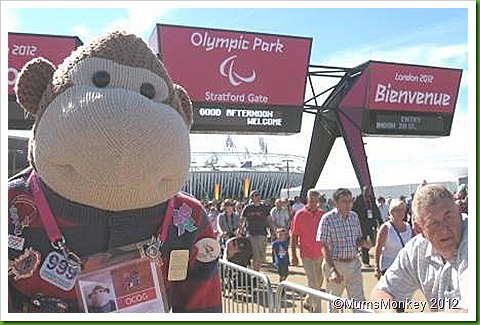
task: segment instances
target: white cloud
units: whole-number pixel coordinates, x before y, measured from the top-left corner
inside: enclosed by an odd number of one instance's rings
[[[468,69],[464,69],[462,73],[461,83],[460,84],[460,88],[464,88],[468,87]]]
[[[7,30],[10,32],[16,31],[18,28],[18,19],[14,13],[13,14],[13,10],[10,10],[8,15],[7,26]]]
[[[93,38],[97,36],[98,35],[94,35],[91,30],[87,27],[82,25],[76,25],[72,27],[73,34],[79,37],[82,41],[82,42],[86,43],[90,42]]]
[[[430,44],[423,44],[421,45],[414,45],[385,48],[384,46],[376,46],[378,47],[367,46],[344,51],[335,52],[330,57],[325,60],[325,65],[338,66],[353,67],[363,63],[369,60],[388,61],[402,63],[410,63],[433,66],[461,68],[466,65],[467,60],[468,48],[467,44],[440,45]]]
[[[161,18],[167,14],[172,9],[164,7],[156,7],[159,5],[154,2],[150,2],[146,5],[136,5],[133,7],[128,8],[127,17],[122,19],[117,20],[110,24],[108,30],[117,29],[125,30],[140,36],[144,35],[144,36],[148,37],[153,30],[155,24],[160,22]]]
[[[451,64],[455,64],[462,65],[466,63],[468,51],[468,44],[454,44],[456,45],[451,45],[430,47],[428,50],[430,59],[432,63],[437,64],[435,63],[442,64],[448,62]]]

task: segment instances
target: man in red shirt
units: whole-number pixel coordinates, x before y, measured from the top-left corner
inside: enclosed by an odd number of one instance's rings
[[[323,257],[320,244],[316,240],[316,234],[320,220],[325,211],[320,209],[320,205],[323,198],[318,191],[314,189],[310,189],[307,193],[307,201],[306,205],[295,213],[291,226],[291,237],[292,265],[298,265],[298,258],[296,250],[298,244],[300,250],[300,254],[307,279],[308,286],[314,289],[320,290],[323,280],[322,265]],[[316,313],[320,311],[320,299],[309,299],[310,310]]]

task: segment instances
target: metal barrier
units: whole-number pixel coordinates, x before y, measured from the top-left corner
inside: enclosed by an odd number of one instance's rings
[[[264,274],[230,262],[226,260],[219,259],[219,267],[221,279],[223,297],[222,301],[224,313],[268,313],[274,311],[274,295],[269,278]]]
[[[367,308],[368,306],[357,305],[348,299],[338,297],[325,292],[287,281],[281,282],[276,289],[276,293],[272,288],[272,285],[267,275],[228,261],[224,259],[219,259],[219,268],[221,279],[223,313],[302,313],[311,311],[307,298],[320,300],[319,309],[315,312],[329,311],[328,305],[331,303],[338,312],[343,312],[348,309],[354,312],[371,313],[374,311]]]
[[[338,297],[320,290],[317,290],[294,283],[286,281],[282,281],[279,285],[276,291],[275,298],[275,308],[274,312],[279,313],[302,313],[310,308],[303,308],[305,307],[310,307],[307,301],[307,295],[312,299],[318,298],[321,301],[318,312],[322,312],[322,310],[329,310],[328,305],[331,303],[333,307],[339,312],[344,312],[345,309],[351,309],[355,312],[369,313],[373,313],[372,309],[362,308],[365,306],[356,306],[348,299]]]

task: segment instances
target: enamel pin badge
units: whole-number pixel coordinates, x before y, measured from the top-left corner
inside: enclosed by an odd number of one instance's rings
[[[192,210],[187,204],[183,203],[181,207],[177,209],[172,212],[174,226],[177,227],[178,233],[177,231],[178,236],[184,235],[185,231],[190,232],[194,232],[197,228],[194,223],[192,216]]]
[[[195,244],[195,245],[198,251],[197,250],[197,255],[196,259],[200,262],[207,263],[211,262],[218,258],[220,254],[220,246],[218,242],[218,241],[213,238],[204,238],[200,240]]]
[[[30,247],[25,250],[22,255],[18,256],[15,260],[9,261],[8,274],[9,276],[13,276],[13,280],[17,281],[18,280],[27,278],[31,277],[38,268],[39,264],[40,264],[41,256],[39,252],[34,250]]]

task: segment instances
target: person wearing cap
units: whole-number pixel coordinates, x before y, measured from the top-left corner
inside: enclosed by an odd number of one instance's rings
[[[272,236],[276,236],[271,216],[270,216],[268,207],[261,201],[261,197],[259,191],[253,190],[250,195],[251,203],[244,207],[240,220],[240,233],[246,233],[246,235],[249,239],[252,245],[253,253],[252,266],[255,271],[260,271],[262,265],[265,261],[266,256],[267,240],[268,230]]]

